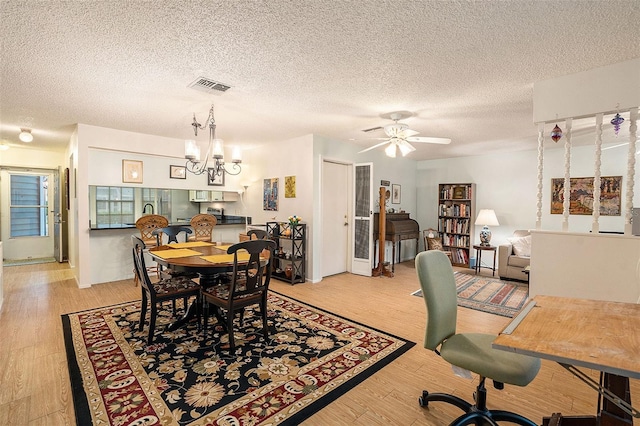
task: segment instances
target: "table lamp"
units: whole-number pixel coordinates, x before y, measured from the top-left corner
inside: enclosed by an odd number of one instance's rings
[[[475,221],[475,225],[484,225],[480,233],[480,241],[482,246],[489,246],[492,234],[488,227],[489,226],[499,226],[499,224],[494,210],[488,209],[481,209]]]

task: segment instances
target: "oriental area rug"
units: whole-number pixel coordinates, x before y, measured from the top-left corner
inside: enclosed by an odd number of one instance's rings
[[[524,305],[528,298],[528,285],[524,283],[509,281],[474,275],[457,272],[453,272],[456,282],[458,298],[457,302],[459,306],[503,316],[508,317],[512,317],[519,312]],[[422,290],[417,290],[411,294],[422,297]]]
[[[147,327],[138,332],[140,301],[132,302],[64,315],[62,317],[77,424],[130,425],[295,425],[307,418],[407,351],[415,344],[270,291],[268,305],[270,331],[268,341],[263,341],[260,314],[249,309],[245,311],[243,327],[236,329],[236,354],[228,354],[228,336],[220,326],[210,324],[206,338],[195,320],[176,331],[161,331],[174,319],[170,305],[160,311],[153,345],[147,346]]]

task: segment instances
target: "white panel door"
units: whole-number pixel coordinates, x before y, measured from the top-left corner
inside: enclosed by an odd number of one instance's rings
[[[360,275],[371,276],[372,272],[373,243],[372,234],[373,184],[373,163],[364,163],[362,164],[356,164],[354,168],[354,202],[352,224],[353,222],[352,233],[353,248],[352,257],[352,265],[351,272]]]
[[[350,173],[351,165],[338,163],[324,160],[322,174],[322,242],[322,277],[333,275],[347,271],[349,256],[349,213]]]

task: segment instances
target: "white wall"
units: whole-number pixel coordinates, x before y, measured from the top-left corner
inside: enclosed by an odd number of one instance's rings
[[[419,162],[416,177],[418,183],[417,206],[420,228],[437,227],[438,183],[472,182],[476,184],[476,214],[480,209],[487,208],[495,210],[500,226],[492,227],[492,245],[504,244],[516,229],[535,229],[537,202],[537,148],[527,151],[497,155],[446,159]],[[544,159],[542,229],[549,230],[561,230],[563,218],[561,214],[550,214],[551,178],[564,178],[564,148],[549,141],[545,148]],[[601,172],[602,176],[623,176],[622,205],[623,213],[626,206],[624,196],[627,186],[627,146],[603,150]],[[586,177],[594,175],[594,148],[590,146],[573,146],[571,153],[571,177]],[[601,231],[624,231],[624,215],[618,216],[600,216],[599,222]],[[591,230],[592,216],[570,215],[569,220],[569,232],[587,232]],[[640,205],[640,189],[637,183],[634,187],[636,205]],[[640,169],[636,168],[636,181],[639,181]],[[478,235],[473,235],[474,241],[478,241]]]

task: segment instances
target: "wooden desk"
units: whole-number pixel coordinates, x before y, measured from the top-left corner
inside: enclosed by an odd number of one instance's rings
[[[601,301],[538,295],[519,313],[493,343],[494,348],[533,356],[558,362],[574,375],[600,393],[598,418],[591,417],[589,422],[569,424],[633,425],[633,417],[640,418],[640,412],[630,404],[629,378],[640,379],[640,304]],[[601,372],[601,380],[599,384],[577,367],[593,369]]]

